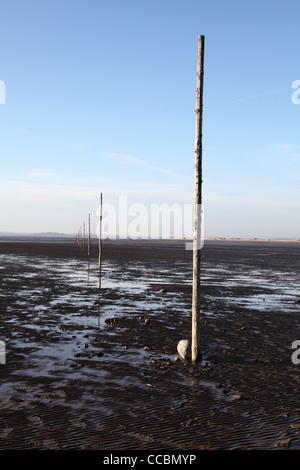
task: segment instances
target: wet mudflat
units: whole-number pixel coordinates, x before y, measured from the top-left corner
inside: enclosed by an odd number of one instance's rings
[[[2,240],[0,244],[0,339],[6,343],[6,364],[0,364],[0,449],[99,449],[125,450],[252,449],[300,449],[300,365],[292,363],[292,343],[300,338],[300,244],[284,242],[207,242],[202,251],[202,362],[197,364],[181,360],[176,349],[178,341],[191,336],[192,252],[185,249],[185,241],[104,241],[101,288],[99,284],[96,241],[89,258],[72,240]]]

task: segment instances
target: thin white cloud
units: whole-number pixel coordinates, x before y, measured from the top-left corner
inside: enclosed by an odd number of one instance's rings
[[[69,233],[75,233],[82,222],[90,212],[95,224],[97,223],[97,211],[99,204],[99,193],[103,192],[103,203],[113,205],[118,213],[120,198],[126,196],[128,200],[128,208],[132,204],[142,204],[148,207],[152,204],[174,203],[191,204],[193,200],[188,192],[179,194],[177,188],[166,189],[162,188],[152,188],[130,189],[115,187],[108,187],[50,184],[44,184],[15,181],[2,181],[0,187],[0,200],[5,200],[7,204],[0,206],[0,217],[2,230],[23,232],[42,231],[53,231]]]
[[[217,194],[209,194],[205,196],[205,202],[206,208],[209,204],[213,204],[220,207],[225,205],[230,208],[233,207],[254,207],[259,206],[260,208],[264,206],[265,207],[296,208],[300,210],[300,200],[295,199],[281,198],[254,197],[240,196],[224,196]]]
[[[98,157],[117,161],[121,163],[125,163],[125,164],[138,167],[153,172],[159,173],[170,177],[179,178],[187,178],[183,174],[173,170],[172,168],[167,168],[159,165],[155,165],[148,161],[144,159],[139,158],[129,155],[120,153],[106,152],[97,152]]]
[[[281,91],[289,89],[289,90],[291,89],[290,85],[289,87],[285,87],[271,90],[267,91],[257,94],[252,95],[234,100],[233,100],[229,102],[231,104],[246,101],[261,97]]]
[[[45,170],[33,169],[24,173],[24,177],[26,178],[39,179],[55,179],[59,178],[60,175],[57,173],[51,171]]]
[[[47,201],[54,203],[74,200],[97,201],[99,193],[102,192],[105,198],[111,200],[126,195],[136,202],[167,201],[181,200],[187,203],[193,195],[185,191],[179,194],[177,188],[164,188],[160,187],[154,188],[131,189],[119,187],[104,187],[76,185],[43,184],[15,181],[10,181],[2,181],[0,187],[0,197],[6,198],[8,202],[16,202],[29,203],[34,202],[35,204]]]

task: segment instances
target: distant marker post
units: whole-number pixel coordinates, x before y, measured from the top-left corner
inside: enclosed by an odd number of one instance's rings
[[[88,219],[88,256],[90,256],[90,240],[91,236],[90,231],[90,214],[89,212]]]
[[[100,205],[99,224],[99,289],[101,286],[101,273],[102,255],[102,193],[100,193]]]

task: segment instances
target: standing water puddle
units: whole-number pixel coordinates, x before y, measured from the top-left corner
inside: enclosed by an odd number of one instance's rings
[[[146,268],[143,263],[131,261],[120,271],[116,263],[103,262],[102,268],[101,289],[99,289],[99,274],[96,260],[92,261],[72,259],[51,258],[46,256],[12,255],[0,255],[0,265],[1,283],[5,288],[5,295],[1,292],[1,298],[7,301],[2,324],[11,332],[10,342],[25,354],[26,348],[32,349],[31,358],[32,369],[26,373],[53,373],[53,363],[57,374],[61,363],[73,359],[75,354],[84,346],[90,333],[106,329],[107,335],[118,334],[118,330],[107,327],[106,320],[113,318],[119,318],[142,315],[148,315],[163,319],[163,311],[171,311],[174,316],[179,313],[190,319],[191,311],[191,295],[182,290],[168,291],[167,285],[191,286],[192,274],[190,262],[181,261],[171,269],[166,269],[163,262],[158,266],[152,264]],[[202,286],[209,291],[205,297],[209,305],[221,300],[228,308],[226,315],[230,315],[230,306],[237,305],[242,308],[253,309],[263,312],[272,309],[276,313],[294,311],[295,307],[294,300],[299,296],[297,272],[293,271],[240,264],[234,267],[222,262],[205,261],[202,266]],[[165,286],[167,291],[164,295],[153,289],[153,284]],[[20,312],[23,319],[24,338],[18,333],[18,324],[20,320]],[[139,354],[133,349],[135,357],[142,359],[150,356],[145,353]],[[45,344],[39,344],[39,332],[46,336]],[[116,351],[110,355],[110,361],[121,356]],[[203,315],[216,314],[211,311],[203,311]],[[35,336],[31,337],[30,332],[35,331]],[[175,328],[170,322],[169,328]],[[8,355],[10,343],[7,343]],[[243,292],[239,289],[242,284]]]

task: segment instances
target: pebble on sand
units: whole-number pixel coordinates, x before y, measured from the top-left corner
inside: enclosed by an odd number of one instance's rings
[[[190,359],[191,355],[190,348],[190,342],[188,339],[184,339],[180,341],[179,342],[177,346],[177,350],[180,356],[184,359]]]
[[[275,444],[275,447],[289,447],[291,442],[291,438],[287,438],[289,439],[283,440]]]

